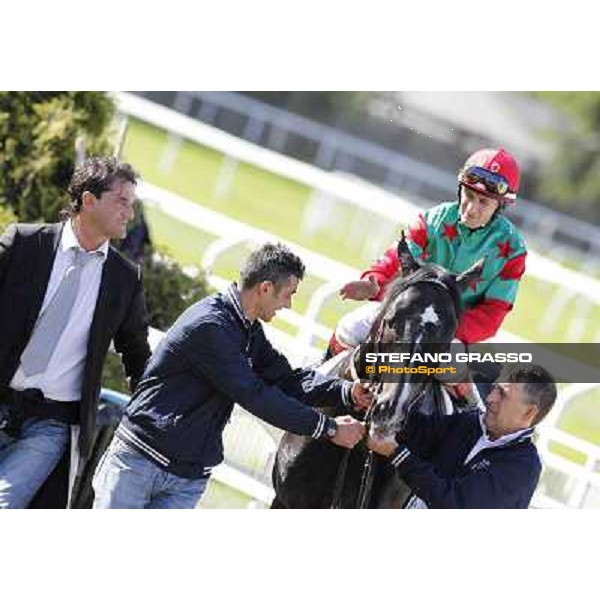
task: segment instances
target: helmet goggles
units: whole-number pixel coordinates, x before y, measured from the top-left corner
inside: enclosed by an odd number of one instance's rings
[[[497,197],[504,202],[512,202],[517,194],[510,191],[509,184],[506,178],[499,174],[477,166],[472,166],[465,169],[461,174],[460,182],[472,188],[476,191],[487,193]]]

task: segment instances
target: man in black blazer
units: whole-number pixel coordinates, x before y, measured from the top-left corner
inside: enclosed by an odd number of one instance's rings
[[[0,239],[0,508],[26,507],[55,470],[69,447],[72,426],[78,426],[78,440],[74,449],[79,455],[72,465],[71,475],[82,475],[93,448],[103,363],[111,342],[120,355],[132,389],[142,373],[150,352],[148,341],[148,318],[140,268],[109,245],[109,239],[125,237],[127,224],[134,216],[135,187],[138,176],[130,165],[111,158],[90,158],[75,170],[69,188],[71,203],[61,224],[22,224],[9,226]]]

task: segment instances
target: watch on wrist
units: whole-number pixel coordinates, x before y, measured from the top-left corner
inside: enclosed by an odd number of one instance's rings
[[[329,439],[333,438],[337,434],[338,428],[337,422],[332,418],[328,418],[326,425],[325,432],[325,436]]]

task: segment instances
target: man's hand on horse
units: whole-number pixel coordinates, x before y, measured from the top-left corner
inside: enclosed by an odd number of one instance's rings
[[[377,295],[379,291],[379,285],[374,276],[370,275],[368,280],[362,280],[352,281],[344,285],[340,290],[340,295],[343,300],[349,299],[358,301],[367,300]]]
[[[330,440],[337,445],[347,448],[353,448],[356,444],[362,440],[365,434],[365,427],[364,423],[358,421],[350,416],[343,416],[334,418],[337,424],[337,432]]]
[[[370,385],[367,383],[355,381],[352,387],[352,397],[355,409],[361,411],[363,411],[369,408],[372,402],[374,397],[373,393],[370,389]]]
[[[383,456],[389,457],[398,447],[398,443],[392,438],[385,438],[377,436],[368,436],[366,443],[367,447],[372,451]]]

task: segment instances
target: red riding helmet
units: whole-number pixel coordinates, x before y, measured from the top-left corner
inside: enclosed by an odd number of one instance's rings
[[[467,159],[458,176],[459,183],[475,191],[499,200],[501,204],[509,204],[515,201],[520,181],[520,168],[514,157],[502,148],[498,149],[483,149],[476,152]]]

